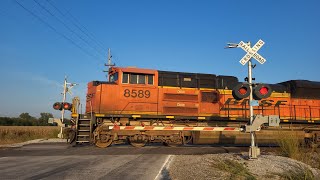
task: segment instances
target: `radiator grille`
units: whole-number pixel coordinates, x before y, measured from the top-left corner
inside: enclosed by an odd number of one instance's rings
[[[201,101],[204,102],[214,103],[219,101],[219,94],[216,92],[201,92]]]
[[[198,95],[186,94],[166,94],[168,93],[164,94],[164,100],[174,100],[178,101],[176,100],[181,101],[198,101]]]

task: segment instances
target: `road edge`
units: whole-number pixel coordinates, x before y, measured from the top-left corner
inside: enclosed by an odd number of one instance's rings
[[[171,179],[169,173],[168,169],[169,169],[170,164],[174,158],[174,155],[169,155],[166,159],[164,163],[159,171],[159,172],[155,178],[154,180],[170,179]]]

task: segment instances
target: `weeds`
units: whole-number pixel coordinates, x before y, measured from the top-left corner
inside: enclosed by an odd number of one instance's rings
[[[292,168],[287,170],[280,174],[276,174],[279,176],[283,179],[292,180],[314,180],[315,178],[312,172],[307,168],[300,165],[296,165],[296,166]]]
[[[230,179],[235,179],[241,177],[245,178],[247,180],[254,180],[256,179],[249,171],[244,165],[236,161],[230,160],[226,159],[228,160],[225,160],[215,164],[213,164],[213,167],[222,171],[224,171],[230,173]]]
[[[294,132],[290,133],[279,133],[278,146],[279,144],[280,150],[280,155],[294,159],[302,162],[311,166],[312,167],[320,169],[320,158],[319,154],[314,152],[309,148],[304,147],[300,144],[302,144],[297,137],[296,137]],[[282,178],[287,179],[298,179],[296,180],[302,179],[304,180],[315,179],[313,174],[309,168],[305,167],[300,166],[302,165],[297,165],[291,169],[287,170],[283,173],[279,174]]]
[[[281,155],[287,157],[295,159],[299,157],[300,147],[300,142],[298,138],[296,137],[294,132],[290,133],[280,133],[279,131],[279,138],[277,141],[281,151],[280,150]]]
[[[8,144],[22,142],[35,139],[44,138],[56,138],[60,130],[60,128],[56,126],[0,126],[0,144]]]

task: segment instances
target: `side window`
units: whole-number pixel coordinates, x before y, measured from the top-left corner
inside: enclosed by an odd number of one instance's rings
[[[151,85],[153,85],[153,79],[154,75],[147,75],[148,80],[148,84]]]
[[[153,85],[154,81],[154,75],[146,74],[129,73],[125,73],[124,71],[122,79],[122,83],[127,84],[127,83],[132,84],[144,84]],[[118,77],[114,77],[114,79],[118,79]]]
[[[129,73],[123,73],[122,82],[123,83],[129,83]]]
[[[146,75],[142,74],[139,74],[138,77],[138,84],[145,84]]]
[[[137,84],[137,76],[139,75],[135,74],[130,74],[130,84]]]

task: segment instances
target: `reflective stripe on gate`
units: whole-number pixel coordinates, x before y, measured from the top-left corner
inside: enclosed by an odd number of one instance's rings
[[[181,127],[163,126],[109,126],[109,129],[126,130],[169,130],[186,131],[241,131],[241,129],[240,128],[230,127]]]

